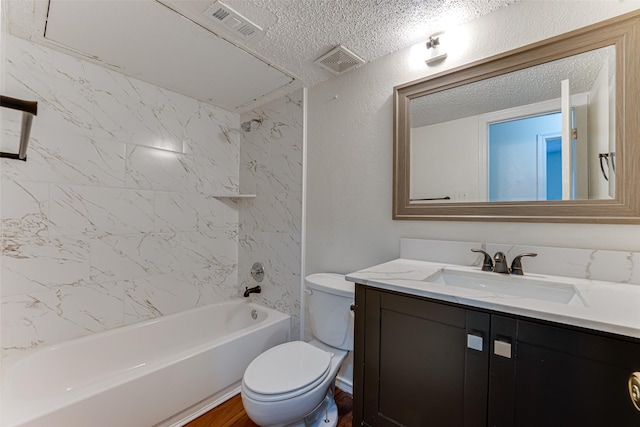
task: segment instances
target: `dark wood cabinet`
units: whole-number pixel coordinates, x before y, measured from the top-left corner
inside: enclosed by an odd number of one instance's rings
[[[632,372],[640,371],[640,343],[620,337],[604,336],[583,331],[571,330],[555,325],[542,325],[532,321],[517,320],[517,343],[515,365],[514,416],[512,425],[526,427],[549,426],[608,426],[625,427],[640,426],[640,412],[635,409],[629,396],[628,379]]]
[[[485,419],[488,370],[488,352],[469,350],[464,345],[468,331],[484,337],[484,345],[489,328],[489,315],[395,294],[366,290],[366,311],[359,310],[356,316],[363,315],[365,326],[360,325],[359,331],[364,333],[364,347],[358,346],[356,355],[363,357],[364,381],[363,407],[364,421],[371,426],[422,426],[431,425],[443,427],[472,426],[484,426],[484,422],[476,422]],[[362,307],[363,293],[361,289],[358,301]],[[467,418],[476,423],[466,423]]]
[[[589,331],[400,294],[356,285],[356,339],[354,357],[354,425],[382,426],[493,427],[609,426],[613,427],[640,426],[640,415],[630,400],[627,382],[631,372],[640,371],[640,340]]]

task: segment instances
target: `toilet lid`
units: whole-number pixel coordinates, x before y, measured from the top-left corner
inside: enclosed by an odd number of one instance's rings
[[[246,370],[243,379],[245,386],[255,393],[266,395],[277,395],[302,389],[311,384],[323,380],[328,373],[332,354],[301,341],[293,341],[272,348],[266,351],[253,360]]]

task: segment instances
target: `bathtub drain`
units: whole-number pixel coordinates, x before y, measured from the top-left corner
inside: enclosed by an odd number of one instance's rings
[[[253,320],[257,319],[258,315],[257,309],[256,311],[255,309],[251,311],[251,316]]]

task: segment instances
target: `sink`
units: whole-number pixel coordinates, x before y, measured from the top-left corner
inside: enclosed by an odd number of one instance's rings
[[[539,300],[568,305],[586,306],[585,302],[577,288],[570,284],[521,276],[509,275],[490,272],[476,271],[460,271],[445,268],[427,277],[422,281],[443,285],[489,292],[497,294]]]

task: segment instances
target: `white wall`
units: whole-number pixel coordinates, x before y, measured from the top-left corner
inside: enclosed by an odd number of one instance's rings
[[[445,240],[469,240],[549,246],[630,250],[640,250],[640,226],[622,225],[543,224],[405,221],[392,221],[392,90],[394,86],[591,24],[640,7],[639,1],[560,1],[556,2],[522,1],[449,31],[449,39],[458,38],[458,43],[449,47],[449,57],[436,67],[427,67],[421,58],[412,56],[418,48],[408,48],[382,58],[344,75],[324,82],[309,89],[308,112],[308,182],[306,272],[349,272],[399,257],[399,237],[418,237]]]
[[[589,187],[592,198],[600,199],[609,197],[609,187],[608,183],[605,179],[600,167],[599,153],[609,153],[609,140],[610,132],[609,127],[610,111],[609,68],[606,62],[601,69],[595,82],[589,94],[588,125],[589,157]],[[603,162],[603,166],[608,178],[611,171],[606,168],[607,164]]]
[[[410,138],[412,164],[411,165],[410,198],[433,198],[449,196],[453,200],[480,201],[479,192],[480,179],[479,174],[479,129],[478,116],[474,116],[411,129]],[[484,185],[486,188],[486,177]],[[437,144],[432,143],[437,140]]]

